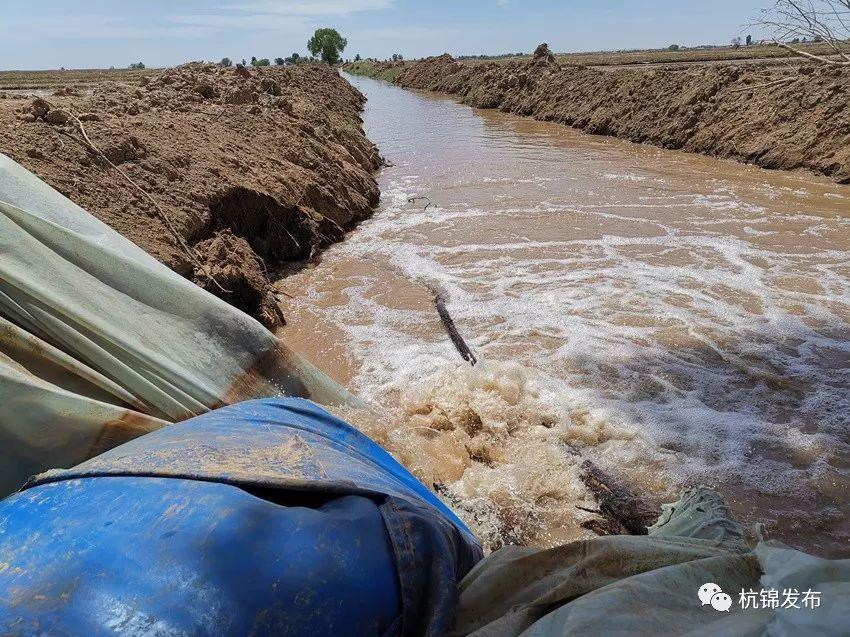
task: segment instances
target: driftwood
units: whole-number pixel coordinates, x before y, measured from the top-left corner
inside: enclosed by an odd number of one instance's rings
[[[446,306],[445,299],[441,291],[431,289],[434,295],[434,300],[437,311],[444,327],[455,347],[465,361],[469,362],[474,367],[477,363],[477,359],[460,334]]]
[[[390,264],[380,262],[370,256],[363,257],[370,261],[377,267],[403,277],[427,290],[432,295],[436,309],[442,324],[457,350],[465,361],[469,362],[474,367],[477,363],[477,359],[459,332],[446,306],[445,294],[436,283],[427,282],[417,278],[412,278],[404,271]]]
[[[576,507],[582,510],[597,514],[601,517],[581,523],[583,527],[599,535],[646,535],[648,526],[657,520],[660,512],[654,508],[629,489],[619,483],[589,460],[585,460],[581,468],[580,477],[596,499],[599,506],[598,510]]]

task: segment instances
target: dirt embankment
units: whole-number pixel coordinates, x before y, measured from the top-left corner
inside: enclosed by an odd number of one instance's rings
[[[476,64],[461,64],[448,55],[429,58],[409,66],[394,79],[399,86],[454,94],[473,107],[498,109],[547,121],[559,122],[594,134],[611,135],[636,142],[728,158],[776,169],[806,169],[832,177],[840,183],[850,183],[850,69],[800,64],[786,68],[752,65],[721,65],[675,69],[620,69],[603,71],[576,65],[561,65],[542,47],[531,61]]]
[[[42,100],[8,96],[0,101],[0,150],[43,178],[48,183],[175,270],[273,327],[283,319],[270,285],[285,262],[304,260],[331,242],[341,239],[345,230],[370,214],[380,197],[373,173],[381,163],[376,147],[364,137],[360,115],[365,98],[332,69],[318,65],[300,65],[294,68],[226,69],[211,65],[192,64],[133,79],[131,83],[103,82],[84,95],[73,89],[61,89]],[[125,180],[111,162],[154,199],[156,206],[139,190]],[[84,141],[80,125],[103,156]]]

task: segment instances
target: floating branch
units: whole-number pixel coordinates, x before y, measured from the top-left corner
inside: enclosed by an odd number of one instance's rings
[[[409,274],[390,264],[380,262],[367,254],[364,258],[372,262],[375,266],[401,276],[430,292],[442,324],[457,350],[464,360],[475,366],[478,362],[476,357],[459,332],[446,306],[445,295],[439,288],[437,284],[430,283],[416,277],[411,278]]]
[[[444,327],[455,347],[465,361],[469,362],[474,367],[477,363],[477,359],[460,334],[446,306],[445,299],[442,293],[431,289],[434,294],[434,299],[437,311]]]

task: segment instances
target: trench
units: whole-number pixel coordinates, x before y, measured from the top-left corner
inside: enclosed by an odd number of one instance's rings
[[[850,277],[850,188],[806,174],[776,171],[584,134],[560,125],[466,107],[449,97],[407,91],[379,81],[348,77],[368,98],[364,129],[391,164],[380,173],[382,201],[374,216],[323,254],[320,261],[275,285],[287,295],[283,336],[290,345],[343,384],[386,409],[382,418],[349,417],[441,495],[492,549],[509,542],[545,547],[589,535],[582,524],[594,502],[579,478],[582,458],[588,458],[655,503],[673,500],[684,486],[707,484],[721,491],[742,523],[764,523],[768,536],[821,555],[845,557],[850,533],[845,496],[850,485]],[[433,289],[439,289],[456,326],[480,362],[473,368],[459,357],[433,304]]]

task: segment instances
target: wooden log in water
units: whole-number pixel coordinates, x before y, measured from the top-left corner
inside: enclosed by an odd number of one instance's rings
[[[588,459],[582,463],[580,477],[598,502],[599,510],[595,512],[601,517],[581,523],[583,527],[599,535],[646,535],[648,526],[657,520],[660,512],[628,488],[603,471]]]
[[[457,350],[465,361],[469,362],[474,367],[477,363],[477,359],[460,334],[446,306],[445,299],[441,291],[433,290],[436,308],[445,329]]]

